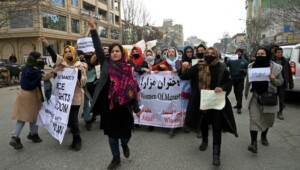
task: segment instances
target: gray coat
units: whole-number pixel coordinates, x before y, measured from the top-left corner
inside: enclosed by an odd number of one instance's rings
[[[278,106],[264,106],[257,103],[257,100],[258,94],[254,93],[255,94],[251,93],[253,95],[248,98],[250,99],[248,109],[249,107],[250,121],[250,130],[260,131],[264,131],[268,128],[273,126],[275,119],[275,113],[277,112]],[[282,66],[272,61],[271,61],[270,65],[271,71],[271,75],[272,73],[275,77],[275,81],[271,82],[272,81],[269,82],[268,91],[270,92],[277,93],[277,86],[281,86],[283,84],[284,80],[281,73],[282,69]],[[251,85],[249,81],[248,76],[246,79],[245,92],[245,96],[247,100],[249,92]],[[249,64],[248,69],[253,67],[253,63]]]

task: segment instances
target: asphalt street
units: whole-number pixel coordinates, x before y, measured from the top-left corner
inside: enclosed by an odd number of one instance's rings
[[[198,149],[202,139],[196,138],[196,133],[192,132],[188,133],[184,133],[182,129],[178,130],[174,138],[168,138],[168,129],[162,128],[157,128],[152,132],[147,132],[147,128],[143,126],[135,130],[129,144],[131,155],[127,160],[122,154],[121,161],[121,166],[117,169],[128,170],[203,170],[209,169],[238,170],[300,170],[300,102],[298,96],[298,101],[288,102],[284,111],[285,120],[276,119],[274,126],[270,129],[268,134],[269,146],[263,146],[260,142],[260,137],[258,137],[258,154],[253,154],[246,149],[250,143],[249,124],[249,116],[245,100],[241,115],[236,114],[236,110],[234,110],[239,135],[238,139],[231,134],[227,133],[222,133],[221,164],[219,168],[212,166],[212,137],[210,129],[209,144],[208,149],[203,152]],[[66,134],[63,143],[60,145],[42,126],[39,130],[39,134],[43,141],[42,143],[33,143],[26,138],[29,131],[29,124],[26,124],[20,136],[24,148],[18,151],[13,149],[9,144],[10,136],[15,125],[15,121],[10,120],[10,113],[18,91],[18,86],[10,87],[0,88],[0,123],[1,127],[0,136],[0,170],[30,170],[35,169],[40,170],[99,170],[106,169],[112,158],[109,147],[107,138],[99,128],[99,116],[93,126],[93,130],[88,132],[85,128],[83,119],[80,119],[80,127],[83,143],[81,151],[77,152],[68,149],[70,144],[72,139],[72,134]],[[235,102],[232,94],[229,95],[233,106]],[[296,99],[299,94],[294,97]]]

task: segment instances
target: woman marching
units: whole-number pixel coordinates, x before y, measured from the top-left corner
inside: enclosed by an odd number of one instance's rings
[[[200,61],[195,65],[190,67],[189,61],[182,63],[182,69],[180,69],[179,74],[180,78],[184,80],[191,80],[191,95],[187,109],[187,114],[190,115],[190,119],[195,121],[186,121],[186,125],[192,127],[198,124],[201,128],[202,134],[204,139],[201,145],[202,146],[204,141],[206,145],[205,149],[206,149],[208,140],[208,123],[211,123],[213,128],[213,165],[218,166],[220,165],[221,138],[222,136],[221,131],[223,130],[232,133],[237,137],[236,126],[234,117],[230,102],[227,96],[230,93],[232,84],[229,76],[229,72],[226,67],[225,64],[220,62],[218,49],[211,47],[205,51],[204,62]],[[226,92],[226,102],[225,107],[221,110],[216,110],[212,109],[208,110],[199,110],[200,106],[200,95],[202,89],[214,90],[215,93]],[[193,115],[195,117],[191,117]]]
[[[107,135],[109,144],[113,157],[111,162],[108,167],[108,169],[113,169],[120,165],[121,159],[120,160],[119,139],[121,140],[121,145],[123,149],[123,154],[127,159],[130,155],[130,151],[128,145],[133,127],[134,124],[133,111],[139,116],[141,112],[137,99],[138,98],[137,94],[139,90],[137,82],[133,78],[132,66],[126,62],[125,52],[124,51],[122,45],[115,43],[110,45],[109,50],[110,56],[107,60],[104,54],[100,40],[96,30],[96,26],[92,16],[87,21],[87,22],[91,29],[91,34],[97,58],[101,66],[101,71],[100,80],[95,89],[90,111],[100,110],[101,116],[101,125],[105,135]]]
[[[245,89],[245,98],[248,99],[249,90],[254,94],[250,98],[249,104],[250,124],[250,129],[251,143],[248,147],[248,150],[254,153],[258,153],[257,144],[257,137],[258,131],[262,131],[261,136],[261,143],[265,146],[269,145],[267,138],[267,133],[269,128],[273,126],[275,119],[275,114],[277,111],[278,105],[271,106],[267,106],[263,105],[258,102],[258,97],[265,93],[270,93],[277,94],[277,87],[283,84],[284,80],[281,73],[282,67],[281,65],[277,64],[271,60],[271,54],[266,48],[260,47],[256,52],[256,60],[248,66],[248,70],[252,68],[270,68],[270,72],[269,79],[271,81],[257,81],[249,82],[249,79],[247,78]],[[250,88],[251,85],[251,90]]]
[[[42,105],[43,100],[43,96],[41,90],[41,81],[48,80],[53,77],[58,70],[57,68],[47,74],[43,74],[41,70],[44,65],[43,59],[41,57],[41,53],[34,51],[29,54],[26,65],[22,68],[20,85],[21,89],[18,94],[12,113],[12,119],[17,121],[15,128],[12,133],[11,139],[9,143],[14,149],[18,150],[24,148],[19,137],[20,134],[26,122],[30,122],[30,131],[27,137],[30,140],[35,143],[42,142],[38,134],[38,127],[36,123],[38,113]]]

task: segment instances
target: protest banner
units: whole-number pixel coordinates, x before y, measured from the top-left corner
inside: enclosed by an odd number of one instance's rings
[[[139,93],[140,103],[143,107],[142,112],[139,119],[134,115],[136,124],[173,128],[176,127],[182,127],[184,122],[185,114],[181,106],[181,97],[180,78],[175,74],[168,71],[165,71],[155,74],[153,72],[150,74],[144,74],[140,77],[139,84],[141,90]]]
[[[69,114],[71,108],[74,92],[77,80],[78,69],[65,68],[63,71],[58,72],[55,79],[53,95],[51,97],[49,101],[45,101],[42,108],[40,109],[37,122],[38,125],[43,125],[49,132],[53,137],[59,140],[60,144],[62,143],[67,126],[68,122]]]
[[[91,37],[87,37],[83,38],[79,38],[77,41],[77,45],[79,50],[80,50],[84,53],[93,52],[95,51]]]
[[[206,90],[202,89],[201,92],[200,109],[201,110],[206,110],[211,109],[220,110],[224,108],[225,106],[225,100],[226,92],[215,93],[214,90]]]
[[[271,67],[265,67],[263,68],[249,68],[248,71],[248,76],[249,82],[258,81],[270,81],[269,77],[271,69],[269,68]]]

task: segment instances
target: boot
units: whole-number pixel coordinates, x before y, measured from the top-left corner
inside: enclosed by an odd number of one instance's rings
[[[269,143],[266,137],[265,135],[265,137],[263,136],[262,135],[261,140],[262,145],[267,146],[269,145]]]
[[[250,143],[252,144],[248,146],[248,150],[252,152],[253,153],[257,153],[258,152],[257,147],[257,142],[256,141],[252,143]]]
[[[283,111],[279,111],[278,113],[277,111],[277,118],[281,120],[285,120],[284,119],[282,112]]]
[[[127,158],[129,158],[130,154],[130,152],[129,148],[127,144],[123,145],[122,143],[121,147],[122,146],[124,156]]]
[[[201,145],[199,147],[200,152],[201,151],[205,151],[207,149],[208,143],[208,139],[203,139]]]
[[[169,137],[171,138],[175,136],[175,128],[171,128],[169,132],[168,133]]]
[[[27,139],[32,140],[32,142],[37,143],[43,142],[42,141],[38,134],[37,133],[33,134],[28,133],[30,134],[27,135]]]
[[[79,151],[81,148],[81,137],[78,135],[74,136],[73,135],[73,140],[71,145],[68,147],[72,150],[73,148],[75,151]]]
[[[85,126],[88,131],[91,131],[92,129],[92,123],[91,125],[90,121],[86,121],[86,122]]]
[[[220,145],[213,145],[213,163],[212,164],[216,166],[220,166]]]
[[[117,157],[114,156],[112,160],[107,169],[110,170],[112,170],[119,166],[121,162],[121,160],[119,156],[118,157],[116,156]]]
[[[14,149],[19,150],[23,148],[23,146],[19,137],[13,136],[12,135],[10,142],[9,143]]]

